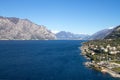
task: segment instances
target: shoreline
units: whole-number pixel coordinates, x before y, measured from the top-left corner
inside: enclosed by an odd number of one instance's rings
[[[103,73],[107,73],[111,75],[111,76],[116,78],[120,78],[120,74],[117,73],[107,68],[99,66],[88,61],[84,63],[85,66],[93,69],[99,71]]]
[[[105,72],[109,74],[113,77],[120,78],[120,74],[118,74],[115,72],[109,69],[105,68],[101,70],[101,72]]]
[[[116,73],[117,72],[110,70],[112,69],[109,69],[105,66],[101,66],[96,63],[94,62],[96,61],[90,61],[92,62],[88,61],[83,64],[88,67],[99,71],[103,73],[107,73],[111,75],[112,77],[116,78],[120,78],[120,74]],[[87,47],[82,45],[79,49],[81,50],[81,55],[82,55],[88,60],[92,59],[91,58],[87,56],[86,57],[86,52],[83,50],[86,49],[86,48]],[[114,64],[114,63],[113,62],[113,64]]]

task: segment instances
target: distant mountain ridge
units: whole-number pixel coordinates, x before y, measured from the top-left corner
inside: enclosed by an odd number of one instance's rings
[[[90,36],[89,40],[96,40],[103,39],[112,32],[113,29],[106,29],[99,31]]]
[[[42,25],[38,25],[34,23],[27,19],[21,19],[14,17],[6,17],[0,16],[0,40],[44,40],[48,39],[46,40],[51,40],[56,38],[55,34],[53,34],[50,30],[46,29],[46,27]]]
[[[115,27],[110,34],[105,37],[105,39],[119,39],[120,37],[120,25],[116,27]]]
[[[53,39],[62,40],[92,40],[107,39],[115,39],[120,38],[120,25],[112,29],[105,29],[97,32],[91,36],[90,35],[82,34],[75,34],[70,32],[62,31],[59,32],[55,34],[53,33],[44,26],[42,25],[38,25],[27,19],[22,19],[14,17],[6,17],[0,16],[0,40],[55,40]]]
[[[59,40],[84,40],[88,39],[89,35],[81,34],[76,34],[69,32],[63,31],[59,31],[61,32],[56,33],[56,38]]]
[[[90,37],[89,40],[96,40],[109,39],[116,39],[120,38],[120,25],[116,27],[115,27],[112,29],[105,29],[97,32]]]

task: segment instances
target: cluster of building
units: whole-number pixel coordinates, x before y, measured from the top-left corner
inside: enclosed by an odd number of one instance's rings
[[[90,66],[91,68],[91,66],[96,69],[102,71],[104,71],[110,74],[114,77],[120,77],[120,44],[116,44],[119,42],[115,42],[111,41],[113,42],[99,41],[95,42],[95,41],[93,42],[92,41],[84,43],[82,47],[81,48],[82,54],[91,59],[89,60],[91,61],[86,62],[85,64],[86,66]]]
[[[84,48],[85,50],[86,51],[92,54],[93,55],[97,52],[101,53],[105,53],[114,54],[120,53],[120,46],[110,46],[110,44],[106,45],[108,46],[98,45],[88,45],[88,47]]]

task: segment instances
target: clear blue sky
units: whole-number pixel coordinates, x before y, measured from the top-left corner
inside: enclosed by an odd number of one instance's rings
[[[102,29],[103,29],[116,26],[120,24],[120,0],[0,0],[0,15],[3,16],[12,17],[25,18],[29,19],[37,24],[41,25],[45,25],[48,29],[56,31],[60,31],[62,30],[69,31],[75,33],[84,33],[91,34]]]

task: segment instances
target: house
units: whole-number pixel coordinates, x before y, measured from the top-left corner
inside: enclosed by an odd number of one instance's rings
[[[111,47],[109,43],[106,47],[109,48]]]
[[[104,49],[104,52],[108,52],[108,49]]]
[[[117,54],[117,51],[110,51],[109,54]]]

